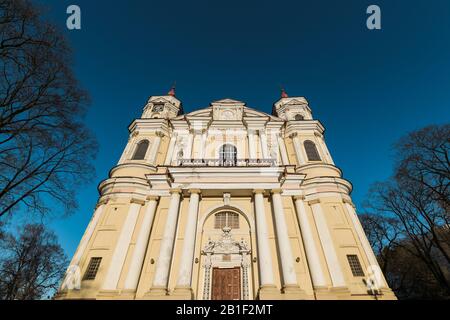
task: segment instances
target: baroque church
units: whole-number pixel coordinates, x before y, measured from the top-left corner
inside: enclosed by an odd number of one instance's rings
[[[289,97],[283,89],[281,97],[273,106],[271,115],[246,106],[244,102],[228,99],[212,102],[209,107],[185,114],[173,88],[167,95],[150,97],[143,110],[142,117],[133,121],[129,128],[130,136],[118,164],[109,172],[109,178],[99,184],[99,198],[93,215],[76,251],[57,296],[58,299],[185,299],[204,300],[305,299],[309,300],[352,299],[396,299],[382,273],[359,220],[350,196],[353,185],[342,177],[342,172],[334,163],[324,139],[324,126],[315,119],[305,97]]]

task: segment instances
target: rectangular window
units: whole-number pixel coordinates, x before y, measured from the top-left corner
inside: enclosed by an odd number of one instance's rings
[[[364,277],[364,275],[365,275],[359,260],[357,255],[347,255],[347,258],[352,272],[353,276],[358,277]]]
[[[217,213],[215,216],[215,226],[213,226],[217,229],[222,229],[225,227],[229,227],[232,229],[239,229],[239,215],[235,213],[229,212],[220,212],[222,213]]]
[[[84,275],[83,280],[94,280],[98,271],[102,258],[100,257],[94,257],[92,258],[91,258],[88,266]]]

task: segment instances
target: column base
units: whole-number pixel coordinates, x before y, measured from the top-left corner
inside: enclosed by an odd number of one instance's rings
[[[281,291],[283,294],[282,300],[310,300],[315,298],[307,295],[305,291],[301,289],[298,285],[284,285]]]
[[[172,294],[175,297],[179,300],[194,300],[194,293],[191,287],[175,287],[175,288]]]
[[[132,289],[123,289],[120,293],[120,299],[127,300],[135,300],[136,296],[136,290]]]
[[[146,294],[145,292],[144,298],[150,300],[163,300],[168,298],[168,291],[166,287],[152,287]]]
[[[314,292],[316,301],[317,300],[353,300],[350,290],[346,287],[314,287]]]
[[[117,300],[120,294],[120,290],[102,290],[100,291],[99,291],[96,297],[97,300]]]
[[[378,295],[377,298],[379,300],[398,300],[398,299],[395,294],[392,290],[393,289],[387,288],[382,288],[381,291],[381,295]]]
[[[259,288],[257,296],[257,299],[262,300],[280,300],[281,298],[281,294],[278,288],[274,285],[264,285]]]

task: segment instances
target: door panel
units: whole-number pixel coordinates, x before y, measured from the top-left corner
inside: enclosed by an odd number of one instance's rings
[[[225,268],[227,269],[215,268],[213,270],[212,295],[212,300],[240,300],[240,293],[241,289],[240,280],[240,266],[235,268]]]

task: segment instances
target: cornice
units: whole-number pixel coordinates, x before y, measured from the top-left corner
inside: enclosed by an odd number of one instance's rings
[[[319,120],[303,120],[305,121],[291,122],[287,122],[286,127],[286,135],[289,135],[297,131],[307,131],[309,130],[316,131],[321,134],[325,133],[325,128]]]
[[[150,131],[156,131],[158,130],[163,132],[166,134],[170,133],[169,132],[169,124],[167,119],[159,118],[157,119],[136,119],[130,124],[129,128],[129,132],[133,132],[137,131],[141,132]]]

